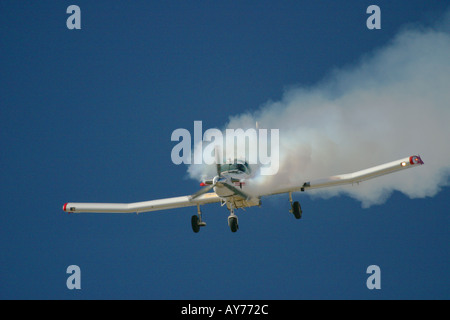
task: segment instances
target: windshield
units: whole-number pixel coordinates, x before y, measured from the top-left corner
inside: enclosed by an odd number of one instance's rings
[[[247,163],[243,164],[237,163],[233,164],[223,164],[221,167],[221,172],[230,171],[239,171],[243,172],[250,173],[250,170]]]

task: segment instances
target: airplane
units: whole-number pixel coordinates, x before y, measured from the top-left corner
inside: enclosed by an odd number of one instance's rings
[[[424,164],[420,156],[413,155],[405,158],[358,171],[350,173],[336,175],[316,180],[302,181],[298,184],[293,186],[283,186],[275,190],[256,195],[256,196],[246,192],[253,176],[249,164],[245,161],[236,159],[232,162],[221,164],[216,157],[216,175],[211,179],[203,180],[200,184],[203,188],[192,195],[131,203],[65,203],[62,210],[69,213],[138,213],[193,206],[197,206],[197,214],[191,217],[191,225],[194,233],[198,233],[206,224],[202,219],[202,214],[200,206],[212,203],[218,203],[222,206],[226,205],[230,213],[228,217],[228,226],[233,233],[239,229],[238,220],[234,210],[248,207],[261,206],[261,197],[279,194],[288,194],[291,207],[289,211],[297,219],[301,219],[302,211],[299,201],[293,201],[292,194],[296,192],[303,192],[310,189],[316,189],[357,183],[377,177],[410,168],[417,167]]]

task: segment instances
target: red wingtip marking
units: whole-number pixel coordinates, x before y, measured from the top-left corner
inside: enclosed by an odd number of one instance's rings
[[[201,183],[200,184],[201,187],[203,187],[207,185],[203,182]]]
[[[420,157],[421,156],[412,156],[409,158],[410,164],[414,165],[415,164],[424,164],[424,163]]]
[[[419,157],[421,156],[412,156],[410,157],[409,158],[409,163],[414,164],[423,164],[423,162],[421,158]]]
[[[66,211],[66,207],[68,203],[65,203],[63,207],[63,211]]]
[[[418,158],[419,163],[423,165],[424,163],[420,156],[416,157]]]

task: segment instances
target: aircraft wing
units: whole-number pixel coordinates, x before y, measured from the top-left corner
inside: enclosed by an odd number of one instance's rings
[[[350,173],[342,174],[320,179],[302,182],[298,185],[281,187],[273,192],[261,195],[262,196],[272,195],[284,193],[303,191],[310,189],[315,189],[357,183],[380,176],[422,165],[424,163],[419,156],[411,156],[405,158],[362,170]]]
[[[155,211],[160,210],[177,208],[201,205],[219,202],[222,200],[213,192],[202,195],[194,199],[189,196],[185,196],[161,199],[141,202],[129,203],[67,203],[63,205],[63,210],[70,213],[74,212],[79,213],[83,212],[98,213],[135,213]]]
[[[213,203],[221,202],[221,198],[214,192],[206,193],[194,198],[191,196],[185,196],[131,203],[65,203],[62,209],[66,212],[116,213],[137,213],[201,205]],[[260,194],[259,197],[284,193],[295,192],[341,185],[357,183],[383,175],[410,168],[419,166],[424,164],[419,156],[412,156],[384,164],[351,173],[337,175],[321,179],[301,182],[297,185],[281,187],[278,189],[265,194]]]

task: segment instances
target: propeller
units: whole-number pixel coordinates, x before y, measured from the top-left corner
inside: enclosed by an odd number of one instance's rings
[[[218,146],[215,146],[215,157],[217,176],[213,180],[211,184],[201,189],[189,197],[192,200],[208,192],[216,186],[218,185],[226,188],[238,195],[247,200],[251,199],[251,197],[242,191],[227,183],[225,178],[222,176],[221,169],[221,161]],[[232,182],[239,182],[241,181],[236,179],[232,178],[231,179]]]
[[[220,159],[219,148],[218,146],[215,146],[215,157],[216,169],[217,175],[220,179],[221,175],[221,167],[222,159]]]

